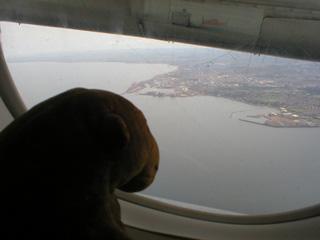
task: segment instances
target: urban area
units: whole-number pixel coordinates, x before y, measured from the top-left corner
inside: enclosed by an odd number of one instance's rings
[[[268,106],[277,109],[277,112],[271,112],[266,115],[261,115],[247,116],[252,118],[252,121],[248,120],[243,121],[255,123],[254,118],[266,118],[264,125],[275,127],[320,127],[320,65],[312,62],[266,57],[261,57],[244,58],[242,53],[232,58],[203,62],[193,62],[178,64],[177,70],[173,72],[156,76],[152,79],[145,81],[135,83],[126,91],[130,93],[138,93],[144,95],[151,95],[157,97],[188,97],[202,95],[206,95],[226,98],[250,104],[262,106]]]

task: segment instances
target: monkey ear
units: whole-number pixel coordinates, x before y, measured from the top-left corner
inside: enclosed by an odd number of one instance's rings
[[[122,149],[129,143],[130,139],[130,135],[127,126],[125,122],[119,115],[113,114],[109,114],[104,116],[102,129],[103,135],[103,140],[107,142],[106,143],[108,147],[108,149],[110,145],[110,150],[120,150]]]

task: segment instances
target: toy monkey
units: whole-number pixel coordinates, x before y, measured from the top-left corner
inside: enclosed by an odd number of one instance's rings
[[[159,153],[157,144],[148,127],[144,114],[125,98],[110,92],[99,90],[73,89],[56,96],[39,104],[14,121],[0,133],[0,240],[19,239],[45,240],[50,239],[62,240],[85,239],[91,240],[106,239],[130,239],[126,233],[121,218],[119,204],[114,193],[116,188],[128,192],[140,191],[149,186],[153,181],[158,169],[159,159]]]

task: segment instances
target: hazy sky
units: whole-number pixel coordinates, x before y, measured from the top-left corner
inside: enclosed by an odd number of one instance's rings
[[[1,32],[1,37],[3,46],[6,56],[24,55],[68,51],[104,50],[109,49],[119,49],[142,48],[161,48],[165,47],[180,48],[190,47],[190,45],[175,43],[170,43],[163,41],[145,39],[134,37],[126,37],[126,36],[92,32],[66,29],[22,24],[20,25],[16,23],[0,22]]]

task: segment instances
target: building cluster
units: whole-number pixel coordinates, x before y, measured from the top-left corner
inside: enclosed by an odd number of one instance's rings
[[[272,112],[267,115],[269,116],[265,116],[265,117],[270,120],[266,122],[266,125],[274,126],[289,127],[320,127],[320,119],[318,118],[314,118],[307,116],[298,115],[288,111],[285,107],[280,107],[280,113],[276,113]]]

